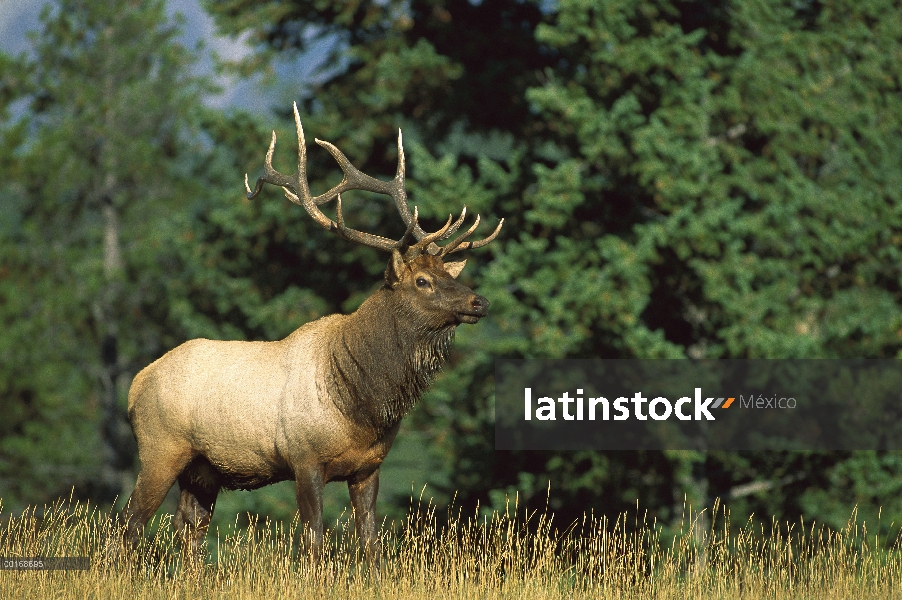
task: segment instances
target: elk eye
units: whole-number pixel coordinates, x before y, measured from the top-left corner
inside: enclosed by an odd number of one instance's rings
[[[426,278],[422,277],[418,277],[416,280],[416,285],[419,287],[424,288],[429,286],[429,282]]]

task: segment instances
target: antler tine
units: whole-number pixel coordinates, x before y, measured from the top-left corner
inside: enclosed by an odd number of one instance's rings
[[[406,252],[413,231],[418,222],[418,208],[414,206],[413,216],[403,236],[398,242],[398,248],[402,253]]]
[[[402,131],[399,127],[398,144],[398,165],[396,175],[396,179],[403,181],[405,177],[406,162],[403,148],[402,137]]]
[[[251,190],[248,184],[248,177],[245,173],[245,185],[248,199],[252,199],[257,196],[262,188],[264,183],[270,183],[285,188],[290,188],[294,193],[296,198],[301,191],[297,181],[298,177],[293,178],[282,174],[276,171],[272,166],[272,159],[276,143],[276,132],[273,131],[270,145],[266,155],[263,174],[257,179],[254,190]],[[303,141],[303,133],[299,132],[299,139]],[[304,148],[302,141],[300,147]]]
[[[296,177],[300,194],[303,199],[309,199],[310,193],[306,172],[306,144],[302,126],[296,102],[293,102],[293,112],[296,128],[298,148],[298,165]],[[271,156],[268,156],[268,162],[271,167]]]
[[[406,158],[403,147],[403,142],[402,131],[399,127],[398,134],[398,163],[395,180],[403,194],[394,197],[397,209],[404,222],[409,225],[413,223],[412,233],[420,241],[426,233],[420,226],[416,218],[413,218],[406,200],[405,178],[406,164]]]
[[[249,186],[248,175],[246,172],[244,179],[247,199],[252,199],[258,195],[262,188],[264,182],[258,178],[255,187],[256,188],[252,191]]]
[[[453,223],[449,229],[440,239],[447,239],[454,235],[464,221],[466,214],[466,205],[464,205],[461,213],[457,220]]]
[[[500,232],[504,222],[504,218],[501,219],[498,225],[492,234],[482,240],[474,242],[466,242],[465,239],[474,232],[479,222],[479,215],[476,220],[473,226],[453,241],[442,248],[440,255],[441,256],[464,250],[480,248],[486,245],[495,239]]]

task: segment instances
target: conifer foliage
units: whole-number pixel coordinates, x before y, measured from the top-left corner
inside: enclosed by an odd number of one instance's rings
[[[105,407],[122,406],[130,374],[185,338],[277,339],[311,318],[354,309],[380,279],[385,257],[322,235],[298,208],[271,191],[248,203],[239,195],[243,172],[258,173],[272,123],[290,141],[292,99],[299,101],[307,135],[332,141],[368,174],[394,175],[397,127],[402,127],[408,153],[408,190],[428,228],[445,222],[449,205],[507,219],[501,237],[461,276],[492,303],[489,317],[477,327],[460,330],[447,371],[409,420],[393,455],[461,502],[503,507],[505,494],[519,493],[522,505],[544,508],[549,481],[553,508],[564,523],[590,509],[613,514],[636,506],[674,523],[686,497],[697,507],[729,499],[735,521],[747,514],[800,515],[841,526],[856,503],[862,516],[902,516],[899,453],[496,453],[493,447],[493,360],[495,357],[592,358],[902,358],[902,14],[891,0],[705,2],[672,0],[206,0],[221,32],[243,38],[255,49],[232,73],[268,72],[277,81],[277,60],[325,52],[320,71],[292,89],[270,87],[275,115],[201,111],[187,56],[164,23],[162,3],[57,2],[45,17],[32,59],[3,58],[0,103],[25,94],[31,110],[22,119],[7,120],[1,145],[4,202],[11,207],[0,214],[0,394],[9,402],[9,419],[0,422],[0,485],[29,500],[91,478],[60,475],[51,484],[33,474],[52,464],[100,480],[98,456],[112,456]],[[345,203],[350,226],[399,238],[394,210],[384,199],[361,197]],[[308,161],[314,193],[339,181],[330,155],[310,143]],[[280,144],[276,169],[292,164],[294,156]]]

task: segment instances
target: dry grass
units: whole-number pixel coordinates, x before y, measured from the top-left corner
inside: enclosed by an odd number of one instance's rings
[[[589,517],[560,533],[545,514],[518,519],[503,514],[466,518],[459,514],[436,517],[433,507],[414,506],[404,526],[383,529],[383,563],[378,577],[371,577],[363,563],[347,519],[340,520],[328,536],[326,557],[314,563],[298,550],[297,522],[286,525],[253,523],[249,528],[231,528],[210,540],[206,562],[183,560],[166,516],[149,529],[139,553],[124,555],[116,567],[103,566],[105,543],[114,529],[109,515],[85,505],[62,503],[14,517],[0,513],[0,557],[91,556],[93,565],[90,571],[0,571],[0,598],[316,598],[568,598],[706,599],[711,598],[898,598],[902,579],[902,556],[898,543],[890,544],[853,517],[844,531],[772,523],[731,526],[727,512],[715,507],[717,526],[706,530],[697,525],[705,520],[684,520],[682,532],[665,540],[662,527],[623,516],[614,522]]]

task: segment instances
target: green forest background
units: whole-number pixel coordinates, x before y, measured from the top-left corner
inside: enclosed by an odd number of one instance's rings
[[[408,419],[382,470],[380,514],[401,517],[414,496],[464,508],[501,509],[516,495],[522,509],[551,507],[562,526],[591,510],[597,515],[639,509],[663,524],[678,522],[686,502],[700,509],[720,499],[739,523],[752,514],[843,527],[857,505],[860,518],[902,523],[902,455],[898,452],[495,452],[493,417],[494,358],[902,358],[902,9],[893,0],[691,1],[613,0],[209,0],[204,3],[223,34],[244,37],[255,51],[240,62],[219,65],[230,75],[261,76],[272,110],[253,113],[205,105],[215,82],[196,74],[197,49],[183,46],[162,1],[56,0],[45,12],[29,55],[0,55],[0,493],[4,512],[69,496],[105,505],[132,492],[137,467],[134,441],[123,413],[133,374],[173,347],[191,338],[274,340],[322,314],[352,311],[379,285],[387,256],[329,235],[273,188],[251,202],[243,196],[243,174],[259,175],[272,128],[281,135],[274,166],[290,173],[295,162],[290,103],[297,100],[308,137],[331,140],[363,171],[387,179],[395,174],[397,127],[404,128],[410,198],[430,231],[463,206],[483,216],[483,236],[505,217],[501,237],[469,258],[462,280],[492,301],[490,316],[475,326],[460,326],[447,369]],[[245,520],[248,513],[289,519],[295,510],[291,483],[221,495],[214,524]],[[344,200],[351,227],[397,238],[404,228],[386,198],[357,193]],[[288,85],[273,65],[303,55],[315,43],[330,49],[312,84]],[[315,194],[341,179],[329,154],[311,144],[308,169]],[[327,522],[346,510],[347,491],[328,485]]]

